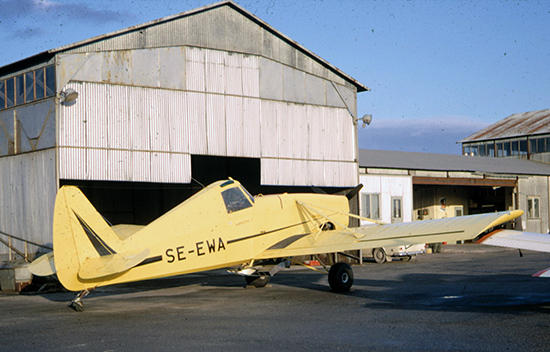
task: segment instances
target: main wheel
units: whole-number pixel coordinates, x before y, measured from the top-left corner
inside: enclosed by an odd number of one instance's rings
[[[264,275],[259,276],[255,275],[253,276],[245,276],[245,279],[247,283],[247,285],[252,285],[258,288],[260,288],[264,287],[268,284],[270,280],[270,276]]]
[[[375,248],[373,251],[373,256],[376,263],[381,263],[379,264],[386,262],[386,254],[383,248]]]
[[[346,263],[337,263],[330,267],[328,281],[331,289],[336,292],[340,292],[349,291],[353,283],[354,279],[353,272],[350,266]]]

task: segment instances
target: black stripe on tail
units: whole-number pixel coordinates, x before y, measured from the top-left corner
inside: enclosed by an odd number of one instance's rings
[[[103,241],[95,231],[73,210],[74,215],[76,216],[80,224],[81,225],[90,241],[100,256],[115,254],[116,253],[107,243]]]

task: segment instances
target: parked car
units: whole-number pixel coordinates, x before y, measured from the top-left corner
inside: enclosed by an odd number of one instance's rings
[[[426,252],[426,244],[417,244],[413,245],[407,245],[392,247],[387,247],[373,248],[371,251],[367,250],[363,250],[363,257],[373,257],[376,263],[383,263],[392,261],[392,259],[399,259],[402,261],[408,261],[417,255],[421,254]]]

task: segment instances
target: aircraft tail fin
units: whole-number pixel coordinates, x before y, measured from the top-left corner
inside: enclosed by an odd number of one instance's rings
[[[55,257],[55,266],[59,280],[67,290],[77,291],[95,287],[100,283],[103,277],[119,273],[139,264],[150,253],[147,249],[140,252],[127,249],[125,244],[117,235],[84,195],[77,187],[69,186],[63,186],[58,192],[56,199],[54,214],[53,239]]]

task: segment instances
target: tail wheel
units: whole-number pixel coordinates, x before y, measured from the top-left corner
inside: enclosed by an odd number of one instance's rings
[[[245,278],[247,285],[251,285],[255,287],[260,288],[264,287],[268,284],[270,280],[270,276],[266,275],[256,276],[258,275],[255,275],[251,276],[245,276]]]
[[[354,278],[353,272],[350,266],[346,263],[337,263],[330,267],[328,281],[331,289],[336,292],[342,292],[349,291],[353,284]]]

